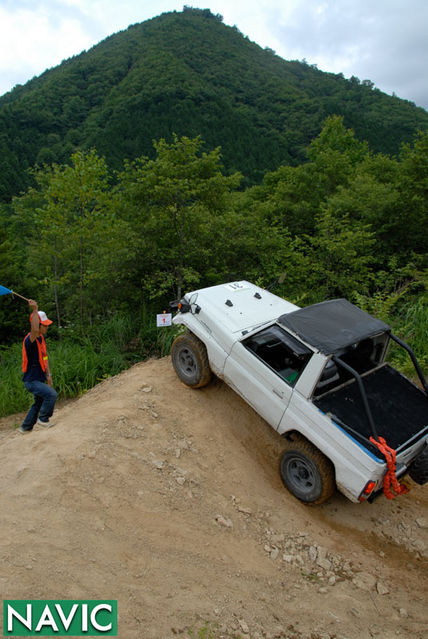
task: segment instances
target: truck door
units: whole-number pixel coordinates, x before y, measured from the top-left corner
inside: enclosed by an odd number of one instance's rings
[[[235,343],[229,356],[226,360],[224,371],[225,380],[273,427],[277,428],[290,400],[294,386],[312,353],[309,349],[276,324],[263,329],[257,333],[245,339]]]

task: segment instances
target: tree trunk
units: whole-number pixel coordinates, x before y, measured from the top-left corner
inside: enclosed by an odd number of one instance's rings
[[[175,231],[178,241],[179,252],[176,266],[177,292],[177,300],[181,299],[182,295],[183,283],[184,243],[184,220],[185,212],[180,216],[180,208],[176,207],[174,213],[174,225]]]
[[[83,269],[83,238],[81,235],[80,240],[80,280],[79,284],[80,294],[80,320],[81,328],[83,325],[83,314],[84,304],[83,299],[84,287],[83,276],[84,278]]]
[[[58,287],[55,282],[54,287],[54,296],[58,328],[61,328],[61,323],[59,306],[58,291]],[[58,260],[56,247],[57,247],[55,239],[55,244],[54,267],[54,279],[56,283],[58,281]]]

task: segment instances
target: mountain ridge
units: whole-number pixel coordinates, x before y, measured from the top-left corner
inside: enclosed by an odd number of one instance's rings
[[[343,115],[345,125],[354,129],[358,138],[367,140],[374,151],[395,154],[403,142],[410,142],[417,130],[428,128],[428,113],[410,102],[382,93],[369,82],[321,71],[303,62],[284,60],[268,49],[263,49],[208,10],[184,8],[183,12],[166,13],[109,36],[90,49],[65,61],[0,98],[0,147],[2,154],[0,165],[1,199],[6,200],[30,183],[25,171],[35,164],[65,162],[76,148],[96,148],[114,169],[120,169],[124,160],[153,154],[153,140],[171,137],[173,133],[190,137],[202,136],[208,148],[221,147],[225,166],[228,171],[240,170],[251,184],[259,182],[265,173],[283,164],[298,164],[305,160],[305,147],[319,132],[326,117],[334,114]]]

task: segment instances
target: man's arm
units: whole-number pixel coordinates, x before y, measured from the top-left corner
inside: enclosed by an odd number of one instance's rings
[[[46,373],[46,382],[49,386],[53,386],[52,380],[52,376],[49,369],[49,365],[47,365],[45,373]]]
[[[37,302],[33,300],[29,300],[29,304],[33,311],[31,319],[30,342],[34,342],[40,333],[39,329],[40,321],[38,314],[38,306]]]
[[[33,311],[31,318],[30,341],[33,343],[40,335],[40,319],[38,313],[38,306],[37,302],[33,300],[29,300],[29,304]],[[52,377],[50,371],[48,362],[46,362],[46,367],[45,371],[47,384],[52,387]]]

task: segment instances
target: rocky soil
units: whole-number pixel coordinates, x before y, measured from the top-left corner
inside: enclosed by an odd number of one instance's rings
[[[175,376],[169,358],[141,363],[116,377],[108,379],[77,400],[58,407],[55,427],[22,436],[15,431],[22,415],[0,420],[0,588],[3,599],[118,599],[120,639],[220,638],[263,639],[423,639],[428,637],[428,488],[412,484],[410,493],[391,502],[382,497],[373,504],[353,504],[337,493],[325,506],[306,507],[285,491],[277,470],[282,440],[237,395],[218,380],[196,392],[185,387]]]

